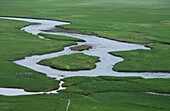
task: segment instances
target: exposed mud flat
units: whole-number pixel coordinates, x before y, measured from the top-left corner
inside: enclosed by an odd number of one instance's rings
[[[69,48],[73,51],[79,51],[88,50],[94,48],[90,45],[84,44],[83,45],[72,47]]]
[[[46,32],[59,32],[72,33],[78,33],[76,34],[80,33],[79,34],[81,33],[73,30],[68,30],[61,27],[53,27],[53,28],[45,30],[41,30],[41,31]]]

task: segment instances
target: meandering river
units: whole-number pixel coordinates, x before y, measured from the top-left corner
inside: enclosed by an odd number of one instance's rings
[[[112,69],[115,64],[119,62],[123,61],[123,58],[117,57],[109,54],[108,52],[117,51],[135,50],[139,49],[150,50],[150,49],[142,45],[130,43],[120,42],[103,38],[95,36],[89,35],[78,34],[63,32],[45,32],[41,30],[46,30],[51,29],[56,27],[54,26],[65,25],[69,25],[70,23],[63,22],[51,20],[34,19],[20,18],[0,17],[0,18],[5,19],[16,20],[28,22],[33,23],[41,23],[39,24],[33,24],[25,27],[20,30],[22,30],[35,35],[41,39],[48,40],[50,40],[38,35],[40,33],[50,34],[57,35],[61,35],[82,39],[86,41],[87,42],[78,42],[77,45],[73,45],[77,46],[85,44],[90,45],[94,48],[87,50],[86,50],[80,52],[88,55],[96,56],[100,57],[100,62],[96,63],[96,68],[92,70],[74,71],[62,71],[48,67],[49,66],[43,66],[36,63],[40,61],[41,60],[56,57],[62,55],[77,53],[81,53],[79,52],[81,51],[73,51],[69,48],[73,46],[65,47],[63,51],[51,53],[50,54],[38,55],[34,55],[29,57],[25,57],[25,59],[14,61],[17,64],[31,69],[45,74],[49,77],[55,77],[57,81],[63,79],[61,78],[76,76],[120,76],[139,76],[145,78],[170,78],[170,74],[168,73],[151,73],[147,72],[143,73],[120,72],[113,71]],[[22,89],[6,88],[0,88],[0,94],[9,96],[22,95],[38,94],[47,93],[57,93],[58,90],[53,91],[49,92],[27,92]],[[61,81],[59,90],[66,89],[62,87],[63,81]]]

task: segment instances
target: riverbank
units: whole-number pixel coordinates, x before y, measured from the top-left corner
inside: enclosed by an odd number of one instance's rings
[[[64,79],[65,83],[64,86],[68,88],[62,91],[58,94],[48,94],[20,96],[11,97],[5,96],[0,96],[0,111],[6,110],[6,108],[11,109],[14,111],[25,111],[29,108],[33,111],[39,111],[40,108],[43,111],[55,111],[53,110],[62,111],[66,111],[68,104],[68,98],[70,101],[69,110],[78,111],[76,110],[83,111],[107,111],[105,110],[111,111],[116,109],[116,111],[126,111],[130,110],[139,111],[168,111],[170,108],[169,104],[170,102],[170,96],[160,95],[148,94],[149,91],[156,92],[160,91],[162,93],[166,93],[170,92],[168,84],[170,83],[169,79],[145,79],[138,77],[101,77],[72,77]]]
[[[62,33],[54,32],[56,33],[47,32],[43,32],[40,30],[50,29],[57,25],[65,24],[69,24],[63,22],[47,20],[30,19],[20,18],[10,18],[2,17],[0,18],[6,19],[24,21],[34,23],[41,23],[37,25],[30,25],[23,28],[20,30],[23,30],[34,35],[36,35],[41,39],[45,41],[47,40],[45,37],[41,36],[40,38],[39,33],[51,34],[56,35],[69,36],[78,39],[84,39],[86,44],[91,44],[95,48],[88,50],[82,51],[83,54],[90,55],[100,57],[100,62],[96,63],[96,67],[94,70],[86,71],[77,71],[73,72],[67,71],[62,71],[50,68],[50,67],[38,65],[37,63],[42,60],[45,59],[52,58],[63,55],[76,53],[75,51],[71,51],[70,48],[71,46],[65,47],[63,51],[48,54],[32,56],[31,57],[27,57],[24,59],[15,61],[15,63],[20,65],[45,74],[49,77],[51,77],[55,78],[59,80],[65,77],[80,76],[104,76],[102,75],[109,76],[138,76],[146,78],[169,78],[169,74],[167,73],[124,73],[116,72],[112,71],[112,66],[121,61],[122,61],[122,59],[118,57],[112,56],[108,52],[115,51],[123,51],[141,49],[149,49],[144,46],[135,44],[133,44],[120,42],[109,40],[95,36],[78,34],[68,33]],[[82,43],[81,42],[77,42],[77,46],[81,45]],[[48,39],[49,42],[51,40],[49,39]]]

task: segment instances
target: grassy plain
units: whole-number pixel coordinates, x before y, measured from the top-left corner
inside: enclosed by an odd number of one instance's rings
[[[95,63],[99,62],[99,57],[86,55],[82,53],[76,53],[74,54],[64,55],[49,59],[46,59],[39,62],[39,64],[46,65],[56,69],[70,71],[86,70],[90,70],[95,68],[96,67]]]
[[[168,56],[162,56],[161,51],[157,49],[153,55],[151,51],[138,51],[139,55],[135,53],[134,54],[135,59],[131,60],[133,62],[133,66],[129,63],[127,59],[131,57],[129,52],[125,52],[120,55],[127,60],[126,61],[116,65],[116,70],[123,71],[123,66],[127,65],[131,66],[128,70],[137,71],[132,69],[136,66],[143,66],[140,68],[138,68],[138,71],[145,71],[143,67],[147,66],[151,69],[155,68],[154,64],[160,64],[159,60],[150,59],[150,62],[146,62],[143,64],[137,61],[144,61],[149,54],[154,58],[166,60],[168,61],[164,64],[163,64],[156,70],[165,71],[169,71],[169,67],[167,70],[167,63],[170,67],[170,60],[169,62],[170,52],[170,45],[169,47],[170,39],[170,32],[169,34],[170,26],[170,1],[168,0],[107,0],[85,0],[87,1],[79,0],[28,0],[30,1],[22,0],[0,0],[0,16],[14,16],[23,17],[42,18],[60,20],[69,21],[73,24],[63,26],[64,28],[76,30],[83,33],[94,34],[111,39],[148,45],[153,48],[153,52],[158,46],[164,49],[165,44],[167,44],[166,47]],[[139,54],[146,56],[143,58],[140,57]]]
[[[170,46],[168,44],[164,44],[156,43],[152,45],[153,49],[151,50],[141,50],[129,51],[115,52],[111,52],[111,54],[125,58],[125,61],[117,63],[114,67],[113,70],[119,71],[132,72],[170,72],[170,60],[169,58],[168,60],[170,51]],[[138,59],[139,56],[142,59]]]
[[[24,58],[25,56],[29,56],[37,54],[41,54],[48,53],[56,51],[60,51],[64,49],[65,46],[74,45],[76,44],[76,41],[80,41],[80,40],[69,37],[59,36],[55,36],[55,39],[50,38],[52,39],[50,41],[39,39],[38,37],[19,30],[19,29],[24,26],[28,24],[27,23],[16,21],[4,20],[0,19],[0,70],[0,87],[9,87],[22,88],[28,91],[46,91],[58,88],[58,81],[52,78],[49,78],[45,75],[31,70],[17,65],[12,62],[16,60]],[[62,40],[56,40],[58,37],[58,39],[62,38]]]
[[[95,34],[107,38],[115,40],[137,43],[146,45],[153,48],[151,51],[146,51],[142,50],[122,52],[113,52],[112,54],[125,58],[125,62],[120,63],[116,65],[114,70],[123,71],[169,71],[170,61],[169,62],[170,52],[170,32],[169,34],[170,26],[170,0],[0,0],[0,16],[11,16],[37,18],[42,18],[69,21],[73,24],[63,26],[64,28],[76,30],[83,33],[90,34]],[[68,99],[71,99],[70,111],[114,111],[112,110],[121,111],[170,111],[170,96],[165,96],[151,95],[144,93],[150,91],[166,93],[170,93],[169,79],[152,79],[130,78],[100,77],[93,78],[85,77],[65,78],[67,89],[61,93],[56,95],[44,95],[22,96],[12,97],[0,96],[0,111],[31,111],[40,111],[65,111]],[[54,39],[50,41],[47,41],[39,39],[37,37],[19,30],[23,26],[27,25],[27,23],[5,20],[0,20],[0,87],[16,87],[23,88],[30,91],[47,91],[58,87],[58,82],[51,78],[47,78],[45,75],[17,65],[12,62],[12,61],[36,54],[43,54],[62,50],[64,46],[72,45],[76,43],[73,41],[61,40],[61,36],[59,41]],[[160,67],[156,66],[155,64],[159,64]]]
[[[52,95],[54,94],[46,95],[47,94],[42,95],[22,96],[14,97],[10,97],[0,96],[0,111],[7,111],[11,110],[16,111],[29,111],[31,108],[31,111],[39,111],[41,108],[41,111],[65,111],[69,98],[70,100],[70,104],[69,111],[115,111],[113,110],[120,111],[170,111],[170,96],[164,96],[145,94],[151,91],[155,92],[170,93],[170,86],[166,84],[170,84],[169,79],[144,79],[137,77],[122,78],[116,77],[73,77],[71,78],[64,79],[65,83],[64,85],[67,89],[58,94]]]

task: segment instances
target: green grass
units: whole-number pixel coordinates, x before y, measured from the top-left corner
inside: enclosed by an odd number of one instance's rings
[[[170,86],[168,86],[166,85],[170,83],[169,79],[145,79],[138,77],[123,77],[125,78],[119,77],[106,77],[103,76],[99,77],[78,77],[64,78],[65,82],[64,86],[69,88],[63,91],[66,92],[72,92],[84,95],[90,95],[94,93],[98,93],[113,92],[129,92],[138,93],[151,92],[155,92],[170,93]]]
[[[42,54],[59,51],[63,50],[65,46],[74,45],[75,45],[77,41],[80,41],[80,39],[74,39],[70,37],[60,36],[56,36],[49,41],[41,39],[38,38],[38,37],[19,30],[21,26],[22,27],[28,24],[29,23],[20,22],[16,21],[4,20],[0,19],[0,71],[0,87],[9,87],[22,88],[28,91],[46,91],[58,88],[58,81],[57,81],[53,78],[48,78],[45,74],[39,73],[23,67],[17,65],[12,62],[15,60],[22,59],[26,56],[29,56],[37,54]],[[57,39],[61,39],[62,40],[57,40]]]
[[[156,92],[169,93],[170,91],[170,87],[166,85],[170,83],[169,79],[145,79],[137,77],[126,77],[122,78],[116,77],[96,77],[92,78],[88,77],[74,77],[70,78],[66,78],[64,86],[68,88],[61,93],[67,92],[73,94],[68,97],[71,98],[71,103],[70,110],[75,111],[79,110],[80,111],[114,111],[112,110],[121,111],[168,111],[170,108],[168,104],[169,104],[170,97],[144,94],[147,92],[151,91]],[[79,95],[82,97],[81,98],[76,97],[72,98],[72,97],[75,93],[75,95]]]
[[[83,33],[90,34],[95,34],[106,38],[123,41],[143,44],[146,45],[150,44],[150,47],[156,48],[154,43],[160,43],[163,45],[170,43],[170,32],[169,34],[170,26],[170,1],[168,0],[108,0],[85,0],[87,1],[79,0],[29,0],[30,1],[22,0],[0,0],[0,16],[14,16],[23,17],[42,18],[69,21],[73,24],[63,26],[64,28],[76,30]],[[145,51],[139,51],[141,55],[145,56],[144,59],[139,56],[135,56],[135,64],[130,68],[132,71],[138,61],[144,61],[149,53],[154,58],[161,57],[157,59],[162,59],[161,51],[156,51],[153,56],[151,51],[145,54]],[[147,66],[151,69],[154,69],[154,61],[153,59],[149,62],[145,62],[145,64],[140,63]],[[166,71],[170,69],[164,66],[166,65],[162,65],[160,70]],[[170,56],[168,50],[168,56],[162,58],[167,60],[168,60]],[[126,55],[121,55],[126,61],[128,57]],[[138,71],[146,71],[142,68],[138,68],[137,72]],[[126,65],[128,61],[126,62],[120,63]],[[169,50],[170,45],[167,45]]]
[[[69,21],[73,24],[63,26],[64,28],[76,30],[83,33],[90,34],[95,34],[106,38],[123,41],[143,44],[153,48],[151,51],[146,51],[142,50],[122,52],[116,52],[111,54],[124,57],[125,61],[116,65],[116,70],[139,71],[169,71],[169,54],[170,32],[169,34],[170,26],[170,0],[84,0],[6,0],[0,0],[0,16],[12,16],[36,18],[42,18]],[[99,77],[94,78],[84,77],[64,78],[67,89],[58,95],[44,95],[24,96],[10,97],[0,96],[0,111],[11,111],[9,110],[18,111],[42,111],[65,111],[68,98],[71,98],[70,111],[170,111],[170,97],[168,97],[146,94],[142,92],[151,91],[168,93],[170,92],[169,79],[153,79],[131,78]],[[45,75],[17,65],[11,62],[12,61],[36,54],[43,54],[63,50],[63,47],[66,46],[75,44],[75,41],[60,40],[64,37],[59,36],[55,37],[49,37],[54,39],[50,41],[41,40],[34,36],[18,29],[28,24],[26,23],[6,20],[0,20],[0,87],[19,87],[31,91],[44,91],[53,89],[58,87],[58,82],[51,78],[47,78]],[[47,38],[50,36],[46,34]]]
[[[44,65],[46,65],[56,69],[63,70],[73,71],[84,70],[90,70],[95,68],[96,67],[95,63],[99,62],[99,57],[93,56],[89,56],[82,53],[76,53],[74,54],[64,55],[49,59],[46,59],[39,62],[39,64]]]
[[[170,96],[163,96],[146,94],[145,92],[152,91],[166,93],[170,93],[170,86],[166,85],[170,83],[169,79],[145,79],[137,77],[126,77],[122,78],[118,77],[73,77],[64,79],[65,83],[64,85],[67,89],[58,94],[52,95],[54,94],[46,95],[48,94],[38,95],[24,96],[10,97],[0,96],[0,111],[7,111],[11,110],[16,111],[29,111],[31,108],[31,111],[39,111],[40,109],[43,111],[65,111],[67,104],[69,98],[71,103],[68,111],[115,111],[113,110],[120,111],[170,111]]]
[[[17,111],[41,111],[39,110],[44,111],[65,111],[67,104],[67,99],[66,99],[61,96],[61,97],[57,95],[52,95],[42,94],[44,95],[40,95],[24,96],[9,97],[5,96],[0,96],[0,111],[11,111],[9,110]]]
[[[149,50],[142,50],[128,51],[116,52],[112,52],[111,54],[122,57],[126,60],[125,61],[117,63],[114,67],[113,70],[119,71],[130,72],[170,72],[170,59],[168,59],[170,56],[170,46],[167,44],[153,44],[153,49]],[[139,56],[142,59],[138,59]]]

